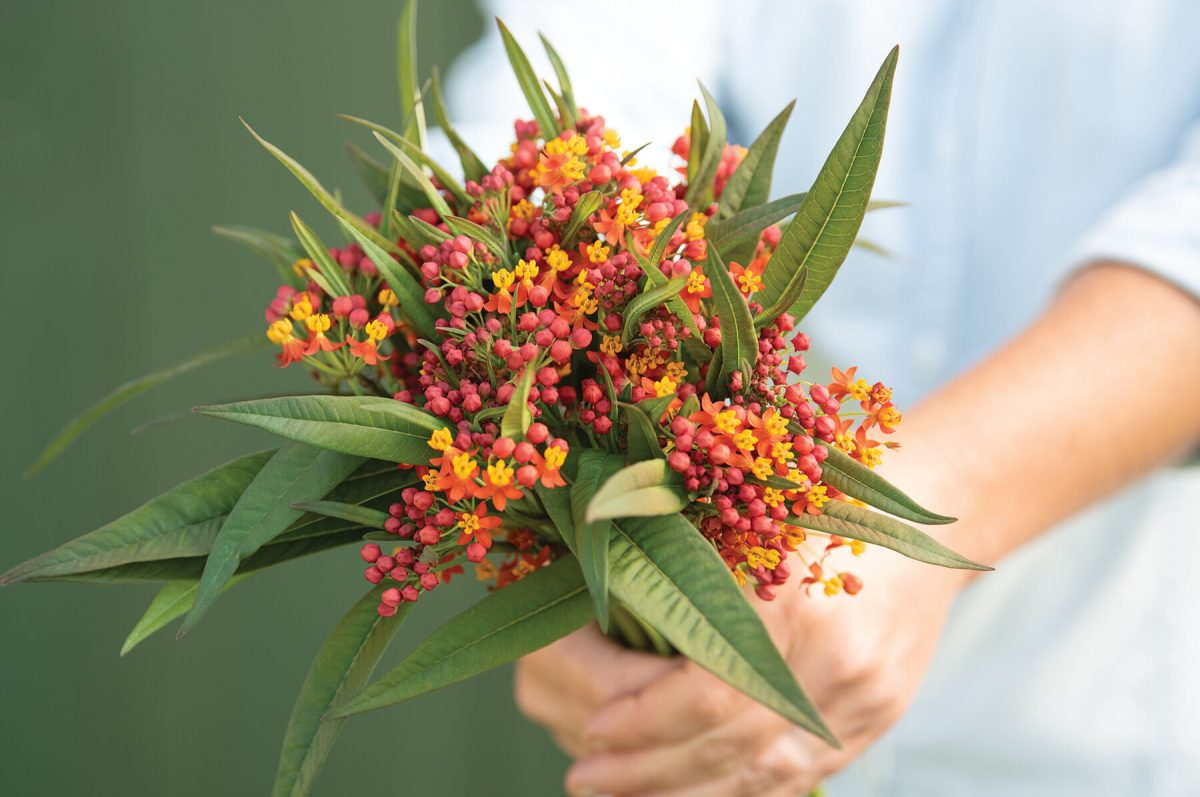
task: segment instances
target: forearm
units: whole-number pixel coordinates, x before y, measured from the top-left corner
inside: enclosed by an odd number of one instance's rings
[[[885,473],[927,504],[959,518],[960,523],[936,532],[945,542],[978,561],[993,563],[1060,521],[1181,454],[1200,439],[1200,303],[1173,286],[1140,270],[1117,264],[1095,264],[1067,284],[1044,314],[1018,337],[908,413],[899,435],[904,447],[892,457]]]

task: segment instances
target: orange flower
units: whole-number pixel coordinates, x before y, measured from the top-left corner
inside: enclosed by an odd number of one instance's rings
[[[279,367],[284,367],[300,360],[305,356],[306,342],[295,337],[293,323],[284,317],[271,324],[266,333],[269,340],[281,346],[281,351],[278,356]]]
[[[320,351],[332,352],[341,348],[345,343],[339,343],[335,344],[326,337],[325,332],[331,328],[331,319],[327,314],[319,313],[307,317],[304,322],[310,333],[308,343],[304,352],[305,356],[311,356]]]
[[[437,484],[439,490],[445,492],[450,503],[455,503],[466,497],[474,497],[478,489],[475,477],[478,472],[478,463],[469,452],[463,452],[451,446],[446,448],[442,457],[431,460],[432,463],[440,465]]]
[[[497,511],[504,511],[507,501],[520,499],[524,494],[513,482],[514,470],[505,460],[499,460],[488,465],[482,475],[483,485],[476,491],[475,496],[480,499],[490,499]]]
[[[366,324],[364,330],[368,336],[362,343],[353,338],[349,339],[350,350],[353,355],[361,359],[368,365],[376,365],[381,361],[389,360],[391,355],[384,356],[378,355],[377,344],[388,335],[387,325],[377,319]]]
[[[685,302],[693,313],[698,313],[700,309],[700,300],[712,297],[711,284],[705,276],[701,267],[697,264],[689,275],[688,280],[682,293]]]
[[[538,470],[539,478],[542,485],[549,489],[566,485],[560,470],[567,455],[567,450],[561,446],[551,445],[546,448],[544,456],[535,452],[532,462]]]
[[[762,275],[767,259],[759,257],[753,260],[749,266],[744,267],[734,261],[729,264],[729,269],[740,292],[748,298],[763,288]]]
[[[492,544],[492,530],[500,526],[502,519],[498,516],[489,516],[487,503],[477,503],[473,511],[458,513],[458,526],[460,533],[457,541],[458,545],[469,544],[472,540],[477,541],[486,548],[490,548]]]

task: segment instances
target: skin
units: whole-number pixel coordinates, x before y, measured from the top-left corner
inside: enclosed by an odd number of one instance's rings
[[[903,714],[916,693],[957,593],[979,574],[931,567],[882,550],[872,550],[854,564],[867,586],[858,596],[829,599],[785,588],[774,603],[753,600],[779,647],[843,746],[833,750],[692,664],[621,649],[590,626],[524,659],[517,668],[516,699],[523,713],[547,728],[562,748],[577,759],[565,778],[568,794],[643,797],[795,797],[849,764]],[[973,560],[993,564],[1069,516],[1190,450],[1200,438],[1200,414],[1193,411],[1200,393],[1200,303],[1158,277],[1119,263],[1095,263],[1077,274],[1035,323],[991,356],[908,413],[898,435],[904,446],[880,470],[922,503],[960,518],[957,524],[925,530]],[[1069,452],[1070,468],[1060,458],[1029,455],[1046,451]]]

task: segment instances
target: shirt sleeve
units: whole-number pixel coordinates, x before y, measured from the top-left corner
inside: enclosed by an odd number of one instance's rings
[[[692,96],[700,96],[694,80],[698,78],[716,92],[721,44],[727,34],[716,0],[703,0],[600,4],[585,13],[578,4],[557,0],[485,0],[480,4],[487,22],[485,35],[455,60],[446,80],[446,104],[455,129],[487,164],[504,155],[514,138],[513,119],[531,119],[531,113],[514,77],[492,15],[503,20],[523,48],[538,76],[558,85],[538,35],[542,32],[564,59],[579,106],[601,116],[621,135],[623,147],[633,149],[650,141],[638,160],[661,170],[667,165],[671,144],[688,126]],[[440,136],[430,136],[434,156],[450,164],[455,158]]]
[[[1130,193],[1109,210],[1083,237],[1070,256],[1070,261],[1079,267],[1098,260],[1110,260],[1124,262],[1160,276],[1200,299],[1200,123],[1196,123],[1186,136],[1180,157],[1171,165],[1148,176],[1133,187]]]

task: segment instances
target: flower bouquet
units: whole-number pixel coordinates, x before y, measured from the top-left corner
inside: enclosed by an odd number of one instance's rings
[[[489,168],[455,132],[447,117],[436,71],[423,87],[416,79],[414,6],[410,3],[401,20],[400,86],[405,123],[400,132],[346,116],[372,133],[385,161],[352,146],[351,159],[378,199],[378,210],[358,216],[286,153],[253,132],[335,219],[345,239],[332,247],[293,212],[294,239],[245,228],[217,230],[267,256],[279,269],[282,283],[266,310],[266,341],[278,348],[278,365],[308,368],[321,392],[200,407],[196,412],[268,430],[285,439],[277,449],[245,455],[180,485],[132,512],[1,575],[3,585],[23,581],[166,582],[126,642],[123,653],[178,617],[191,629],[224,590],[262,569],[326,549],[357,544],[357,569],[370,585],[318,652],[288,724],[274,793],[306,794],[346,716],[400,702],[509,662],[593,622],[627,645],[688,658],[793,722],[837,744],[774,646],[750,601],[773,599],[784,586],[852,596],[863,587],[846,563],[869,543],[943,567],[980,568],[903,521],[946,524],[872,471],[901,417],[886,386],[835,369],[830,384],[802,381],[809,340],[795,326],[826,290],[856,239],[879,164],[897,52],[890,53],[808,192],[769,201],[773,163],[791,105],[747,149],[728,145],[722,112],[703,85],[686,133],[674,143],[678,174],[642,167],[603,118],[578,106],[562,58],[543,41],[558,81],[544,84],[502,22],[499,31],[533,119],[516,121],[511,153]],[[490,585],[487,596],[440,628],[374,684],[369,678],[408,613],[466,569]],[[69,424],[33,467],[41,468],[104,412],[170,376],[257,344],[259,333],[125,386]],[[426,113],[431,113],[461,161],[461,180],[424,152]]]

